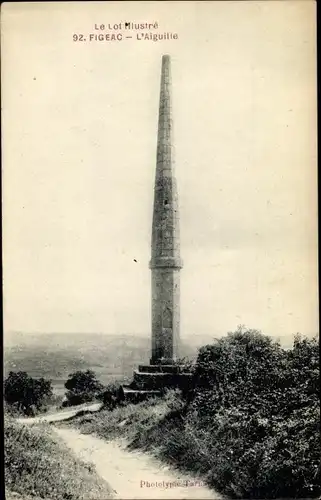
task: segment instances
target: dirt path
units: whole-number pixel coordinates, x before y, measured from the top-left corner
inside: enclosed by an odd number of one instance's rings
[[[31,424],[45,422],[49,423],[62,421],[71,419],[77,415],[81,412],[95,412],[100,410],[102,406],[102,403],[93,403],[89,404],[86,404],[75,407],[65,409],[51,414],[50,413],[36,417],[24,417],[15,419],[20,423],[27,424]]]
[[[199,481],[170,469],[146,453],[127,450],[121,441],[107,442],[93,436],[81,434],[78,430],[67,428],[56,428],[55,431],[60,435],[79,458],[85,461],[94,463],[98,474],[109,483],[115,491],[115,498],[124,500],[147,499],[223,499],[220,495],[211,490]]]

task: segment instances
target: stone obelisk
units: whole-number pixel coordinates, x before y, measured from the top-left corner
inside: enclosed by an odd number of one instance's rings
[[[193,379],[193,373],[182,363],[174,363],[179,360],[180,326],[180,271],[182,264],[180,253],[179,220],[177,186],[174,169],[173,129],[171,95],[171,82],[170,59],[169,55],[163,55],[162,60],[158,128],[157,155],[155,184],[150,266],[152,278],[152,354],[149,365],[140,365],[134,372],[133,381],[128,385],[122,385],[123,398],[133,401],[162,395],[167,388],[178,388],[185,391],[190,389]]]
[[[164,364],[169,365],[179,357],[180,321],[180,271],[182,264],[180,253],[179,219],[177,185],[174,168],[173,125],[172,108],[170,55],[163,55],[162,60],[158,126],[157,154],[152,231],[151,254],[150,266],[152,277],[152,356],[150,361],[151,365]]]

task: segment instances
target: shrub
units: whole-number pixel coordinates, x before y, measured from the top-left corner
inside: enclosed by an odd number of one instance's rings
[[[199,454],[199,466],[203,471],[207,463],[209,481],[236,498],[316,497],[321,492],[319,471],[320,457],[319,373],[318,348],[318,339],[306,339],[296,336],[291,350],[283,350],[278,343],[256,331],[240,329],[210,346],[206,346],[200,350],[196,368],[197,378],[196,388],[189,416],[191,427],[207,449],[206,457]]]

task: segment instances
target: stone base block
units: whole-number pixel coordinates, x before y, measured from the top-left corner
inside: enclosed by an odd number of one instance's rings
[[[128,401],[135,403],[148,399],[161,396],[161,391],[155,390],[141,390],[133,388],[130,386],[124,386],[126,385],[122,386],[123,391],[125,400]]]
[[[170,373],[174,374],[181,373],[188,373],[190,368],[185,365],[171,364],[151,364],[149,365],[139,365],[138,370],[139,372],[148,373]]]
[[[182,390],[187,390],[191,387],[193,376],[193,374],[189,372],[165,372],[157,371],[153,372],[143,371],[138,370],[134,372],[133,388],[134,387],[141,390],[161,390],[167,388],[178,388]]]

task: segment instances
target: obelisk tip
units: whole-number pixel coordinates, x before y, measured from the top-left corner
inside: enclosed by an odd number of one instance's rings
[[[170,61],[170,55],[166,54],[165,53],[162,57],[162,60],[163,64],[165,63],[169,63]]]

